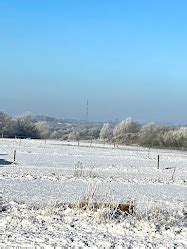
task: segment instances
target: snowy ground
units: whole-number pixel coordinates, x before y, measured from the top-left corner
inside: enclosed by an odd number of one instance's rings
[[[145,148],[120,146],[116,149],[111,145],[92,144],[80,143],[80,144],[55,141],[7,139],[0,139],[1,186],[4,205],[2,215],[2,232],[1,247],[10,248],[16,246],[32,248],[44,246],[46,248],[76,247],[109,248],[140,247],[145,248],[172,247],[185,248],[187,244],[185,237],[187,231],[185,214],[187,167],[187,153],[180,151],[158,150],[149,150]],[[135,204],[135,211],[133,215],[118,214],[113,210],[104,207],[97,210],[70,208],[63,203],[71,203],[80,201],[94,189],[96,194],[94,198],[99,202],[108,202],[116,204],[131,201]],[[160,169],[157,169],[157,158],[160,154]],[[16,149],[16,162],[12,164],[14,151]]]

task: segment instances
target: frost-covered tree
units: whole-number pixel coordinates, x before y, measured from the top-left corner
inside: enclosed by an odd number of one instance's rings
[[[114,138],[115,137],[122,135],[126,133],[135,133],[139,131],[140,127],[139,123],[135,121],[131,120],[133,119],[131,118],[130,117],[125,120],[121,121],[120,123],[116,125],[113,131]]]
[[[39,121],[41,122],[37,122],[35,125],[35,129],[36,128],[40,136],[40,138],[44,138],[44,139],[49,137],[49,128],[47,124],[47,122],[43,121]]]
[[[137,142],[138,137],[138,133],[140,129],[140,124],[132,119],[133,118],[127,118],[127,119],[122,121],[114,127],[113,134],[113,142],[119,143],[130,144],[136,144]]]
[[[98,127],[81,127],[81,129],[79,129],[79,133],[80,139],[86,140],[97,139],[99,138],[100,130],[100,128]]]
[[[100,132],[100,139],[105,140],[110,140],[112,137],[112,131],[113,133],[111,125],[109,123],[105,123],[102,128]]]
[[[185,145],[187,142],[187,131],[186,127],[182,127],[178,128],[169,126],[155,124],[153,123],[148,123],[150,124],[143,125],[140,131],[139,136],[139,141],[140,145],[147,146],[169,147],[186,147]]]
[[[181,127],[179,128],[174,130],[170,130],[166,132],[162,135],[162,145],[166,147],[187,147],[187,127]]]
[[[68,137],[68,140],[77,141],[79,140],[79,133],[74,131],[70,132],[70,133]]]
[[[19,137],[36,138],[40,138],[40,136],[39,132],[36,127],[35,122],[32,115],[31,115],[27,113],[22,115],[18,117],[17,117],[15,125],[15,135]]]
[[[158,143],[157,139],[160,128],[158,124],[157,126],[155,123],[150,123],[143,125],[140,130],[139,137],[139,141],[141,145],[150,146],[157,145]]]
[[[50,137],[50,139],[58,139],[62,138],[62,135],[60,131],[54,130],[56,131],[51,132]]]
[[[15,135],[15,123],[14,119],[13,119],[9,116],[3,112],[0,112],[0,133],[4,135],[6,137],[14,137]]]

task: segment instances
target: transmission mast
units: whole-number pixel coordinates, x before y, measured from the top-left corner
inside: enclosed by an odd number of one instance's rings
[[[88,121],[88,112],[89,108],[88,110],[89,104],[88,100],[87,99],[86,110],[86,121]]]

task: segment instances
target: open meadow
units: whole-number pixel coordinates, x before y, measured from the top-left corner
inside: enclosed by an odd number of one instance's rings
[[[137,247],[146,248],[187,248],[186,235],[187,237],[186,199],[187,193],[186,189],[187,169],[187,152],[183,151],[160,150],[138,147],[118,146],[99,144],[79,143],[50,140],[8,139],[0,139],[0,155],[2,202],[1,228],[2,232],[1,247],[13,248],[17,246],[31,248],[55,248],[67,247],[82,248],[133,248]],[[123,210],[119,204],[129,206],[128,210]],[[160,160],[158,166],[158,154]]]

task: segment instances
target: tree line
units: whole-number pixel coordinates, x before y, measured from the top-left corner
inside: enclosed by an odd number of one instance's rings
[[[60,123],[52,119],[45,119],[48,121],[41,120],[28,113],[16,117],[12,117],[0,111],[0,132],[3,137],[13,138],[14,137],[25,138],[48,139],[57,139],[78,141],[81,140],[89,140],[93,139],[115,144],[136,145],[150,147],[173,148],[180,148],[187,149],[187,126],[176,126],[156,124],[155,123],[141,124],[131,118],[128,118],[118,123],[96,123],[78,122],[74,123],[68,122]]]
[[[115,143],[130,145],[136,144],[141,146],[152,147],[158,147],[162,148],[166,147],[171,148],[187,148],[187,127],[177,126],[173,126],[150,123],[142,125],[135,121],[130,118],[128,118],[118,123],[113,127],[108,123],[104,124],[100,132],[100,137],[101,139]]]

